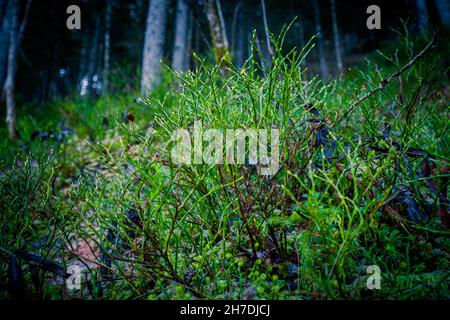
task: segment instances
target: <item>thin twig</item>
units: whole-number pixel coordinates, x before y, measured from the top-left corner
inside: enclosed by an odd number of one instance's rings
[[[0,250],[7,254],[11,256],[15,256],[15,254],[8,250],[4,248],[0,247]]]

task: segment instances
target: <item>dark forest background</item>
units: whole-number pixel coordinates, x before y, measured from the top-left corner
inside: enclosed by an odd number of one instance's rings
[[[30,6],[28,19],[17,58],[18,67],[16,91],[19,99],[41,105],[52,98],[80,92],[83,79],[95,77],[96,94],[100,94],[105,65],[105,33],[108,2],[111,6],[110,68],[125,75],[124,87],[134,87],[138,85],[149,1],[140,0],[100,1],[34,0]],[[421,21],[418,3],[426,3],[427,13],[427,22],[439,24],[443,18],[437,8],[438,1],[421,1],[407,0],[385,1],[337,0],[335,6],[344,66],[350,66],[361,61],[364,54],[379,49],[382,43],[394,39],[395,35],[390,28],[400,25],[400,18],[409,21],[409,27],[419,29]],[[249,42],[253,29],[265,50],[265,31],[260,0],[228,0],[221,3],[232,58],[235,64],[241,65],[249,54]],[[275,34],[297,17],[286,40],[286,50],[304,45],[317,31],[312,1],[290,0],[276,1],[266,0],[268,27]],[[212,57],[212,45],[203,1],[185,0],[188,8],[188,42],[189,68],[196,68],[191,53]],[[325,59],[330,74],[340,73],[336,64],[331,7],[329,0],[319,0],[320,14]],[[164,52],[164,61],[170,66],[175,37],[176,1],[169,1]],[[66,25],[66,7],[75,3],[81,7],[82,30],[67,30]],[[368,30],[366,26],[366,8],[372,4],[380,5],[382,16],[382,30]],[[320,73],[318,50],[314,50],[307,61],[312,73]],[[24,1],[19,1],[21,5],[19,15],[23,16],[26,5]],[[6,71],[3,67],[0,79],[3,84]],[[1,1],[0,5],[5,6],[6,1]],[[4,42],[0,48],[5,51]],[[5,61],[0,60],[4,67]]]
[[[0,299],[450,299],[450,201],[449,43],[450,3],[446,0],[17,0],[0,0]],[[369,30],[367,7],[377,5],[381,13],[381,29]],[[264,138],[271,131],[271,145],[259,143],[259,159],[253,158],[254,133]],[[228,130],[245,131],[242,143],[228,140]],[[206,130],[197,147],[196,125],[199,121]],[[68,29],[76,24],[73,19],[79,6],[81,17],[80,29]],[[173,155],[173,151],[190,151],[180,164]],[[235,151],[240,161],[228,160],[228,150]],[[212,151],[219,154],[217,163],[208,162]],[[276,169],[267,173],[268,163]],[[218,133],[212,142],[210,132]],[[221,157],[226,146],[227,158]]]

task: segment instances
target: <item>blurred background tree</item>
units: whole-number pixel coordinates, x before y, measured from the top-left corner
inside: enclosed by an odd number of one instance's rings
[[[282,2],[271,0],[120,0],[80,0],[76,1],[58,0],[27,1],[23,0],[0,0],[0,85],[3,89],[1,108],[6,111],[10,137],[15,138],[15,104],[32,103],[39,108],[49,101],[74,94],[91,97],[126,90],[147,95],[161,82],[161,60],[176,69],[183,71],[197,67],[192,53],[208,58],[211,62],[225,60],[241,67],[250,54],[252,34],[254,30],[256,45],[266,61],[270,61],[271,49],[268,30],[276,34],[285,25],[297,18],[285,44],[285,50],[304,45],[310,37],[318,33],[317,48],[307,59],[308,76],[319,74],[325,80],[334,75],[344,72],[345,68],[361,61],[364,54],[379,48],[381,44],[392,39],[391,26],[398,25],[400,19],[407,19],[416,30],[423,32],[429,25],[450,24],[450,7],[447,0],[360,1],[324,0],[311,1],[287,0]],[[366,7],[376,3],[382,10],[382,30],[367,30],[366,25]],[[67,18],[66,9],[71,3],[80,6],[82,14],[82,30],[67,30],[65,22]],[[113,82],[114,73],[121,73],[122,80],[117,88]]]

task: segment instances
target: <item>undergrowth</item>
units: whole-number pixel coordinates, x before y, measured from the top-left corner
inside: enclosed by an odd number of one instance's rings
[[[67,298],[77,294],[89,299],[180,299],[203,298],[252,299],[449,299],[448,162],[448,82],[442,42],[394,80],[350,110],[355,100],[377,88],[387,77],[407,64],[430,39],[412,39],[405,29],[398,33],[403,50],[381,54],[358,69],[350,70],[340,78],[326,83],[310,77],[301,63],[313,46],[313,41],[300,51],[283,52],[284,31],[273,43],[275,54],[268,64],[256,48],[242,69],[210,64],[198,57],[198,70],[171,74],[172,84],[147,98],[133,100],[131,95],[59,102],[66,123],[52,123],[51,134],[39,124],[25,136],[34,136],[23,149],[32,153],[4,164],[0,179],[1,238],[0,297],[23,294],[28,297]],[[261,164],[175,164],[172,158],[173,134],[179,128],[190,129],[200,120],[204,128],[279,130],[280,147],[279,169],[271,175],[261,175]],[[83,267],[83,290],[74,293],[64,286],[65,269],[77,262]],[[367,266],[378,265],[381,272],[381,289],[369,291]]]

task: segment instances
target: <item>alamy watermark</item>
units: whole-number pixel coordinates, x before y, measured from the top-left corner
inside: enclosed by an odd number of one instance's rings
[[[71,5],[67,7],[66,12],[69,16],[66,21],[66,25],[69,30],[81,30],[81,8],[77,5]],[[381,10],[379,6],[375,5],[371,5],[366,8],[366,13],[371,15],[366,19],[366,25],[369,30],[377,29],[377,30],[381,29]]]
[[[81,285],[82,271],[81,267],[77,265],[72,265],[68,267],[67,272],[67,273],[71,275],[66,279],[66,285],[68,290],[79,290],[81,289]]]
[[[80,30],[81,28],[81,10],[79,6],[77,5],[71,5],[67,7],[66,12],[66,13],[71,15],[66,19],[66,25],[69,30]]]
[[[377,265],[369,265],[366,270],[367,274],[371,275],[367,278],[366,285],[369,290],[380,289],[381,289],[381,271],[379,266]]]
[[[371,15],[367,18],[366,23],[366,25],[369,30],[372,30],[377,29],[377,30],[381,29],[381,10],[379,6],[375,5],[371,5],[366,9],[366,13]]]
[[[177,129],[172,135],[171,141],[175,143],[171,151],[171,155],[172,161],[176,164],[210,164],[253,165],[257,166],[261,175],[273,175],[278,171],[279,165],[279,132],[277,128],[265,129],[228,129],[224,130],[216,129],[203,129],[202,121],[195,121],[193,130],[183,129]],[[269,132],[270,134],[270,144],[269,141]]]

